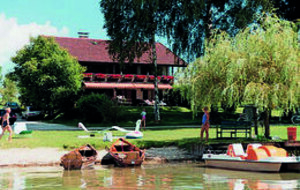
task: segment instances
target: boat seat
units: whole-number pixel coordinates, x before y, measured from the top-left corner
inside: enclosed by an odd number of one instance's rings
[[[258,148],[261,149],[265,150],[268,156],[271,157],[287,157],[288,155],[287,151],[285,149],[274,147],[276,146],[262,146]]]
[[[233,143],[235,144],[231,144],[228,146],[227,155],[228,155],[232,157],[241,157],[243,160],[247,155],[244,151],[244,150],[242,146],[242,144],[238,143]]]
[[[252,149],[256,149],[262,146],[262,144],[258,143],[251,143],[247,145],[247,147],[246,154],[249,155],[249,151]]]

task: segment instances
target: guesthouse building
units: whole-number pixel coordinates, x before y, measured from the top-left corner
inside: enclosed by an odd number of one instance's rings
[[[72,56],[76,58],[81,65],[87,68],[86,73],[85,71],[83,85],[86,94],[91,92],[100,93],[104,93],[109,97],[118,99],[119,103],[130,104],[136,104],[145,102],[147,100],[151,102],[154,98],[154,78],[153,65],[151,61],[150,52],[145,52],[140,58],[136,58],[131,64],[128,63],[120,64],[110,56],[108,51],[109,41],[106,40],[92,39],[86,37],[74,38],[66,37],[54,37],[55,41],[63,48],[67,50]],[[158,84],[160,101],[162,99],[164,94],[174,87],[172,87],[174,81],[174,73],[178,68],[187,66],[186,62],[178,57],[161,43],[156,43],[158,72]]]

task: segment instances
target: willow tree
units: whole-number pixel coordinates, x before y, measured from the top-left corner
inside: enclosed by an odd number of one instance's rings
[[[300,66],[300,52],[297,32],[293,23],[287,21],[281,20],[274,16],[264,16],[259,26],[250,26],[238,33],[235,37],[231,37],[224,32],[215,33],[206,45],[205,55],[189,65],[185,72],[185,77],[181,79],[181,87],[188,97],[193,108],[209,104],[215,104],[225,102],[230,106],[234,104],[254,104],[260,111],[264,112],[265,137],[270,138],[269,120],[270,112],[273,108],[294,109],[299,106],[300,92],[300,76],[299,72]]]

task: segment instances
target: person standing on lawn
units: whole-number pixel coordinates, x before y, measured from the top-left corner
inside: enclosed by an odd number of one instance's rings
[[[144,108],[141,114],[142,117],[141,124],[142,125],[144,121],[144,129],[145,131],[146,123],[146,113],[145,108]]]
[[[11,142],[12,140],[12,129],[9,123],[9,120],[11,109],[9,108],[4,109],[6,110],[6,112],[2,117],[2,125],[1,123],[2,129],[2,134],[0,136],[0,140],[4,134],[6,130],[9,132],[9,136],[8,141]]]
[[[205,131],[206,135],[206,141],[208,141],[209,133],[209,129],[210,125],[209,120],[210,117],[209,116],[208,107],[207,106],[203,108],[204,114],[203,113],[202,123],[200,136],[201,138],[201,142],[203,139],[203,134]]]

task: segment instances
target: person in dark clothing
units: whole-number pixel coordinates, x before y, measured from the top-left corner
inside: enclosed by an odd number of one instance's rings
[[[1,123],[2,129],[2,134],[0,136],[0,141],[1,139],[7,129],[8,133],[9,131],[9,136],[8,141],[11,142],[12,140],[12,129],[10,125],[9,120],[11,110],[10,108],[6,108],[6,112],[2,117],[2,125]]]

